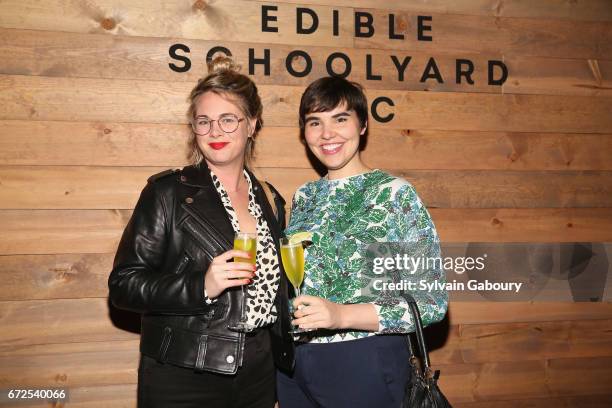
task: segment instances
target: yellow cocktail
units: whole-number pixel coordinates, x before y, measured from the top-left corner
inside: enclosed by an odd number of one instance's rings
[[[233,262],[241,262],[255,264],[256,262],[257,246],[257,235],[254,233],[250,233],[236,232],[234,239],[234,249],[248,252],[251,256],[248,258],[235,257]],[[256,326],[249,323],[246,313],[246,303],[248,294],[245,289],[245,285],[241,285],[242,298],[243,298],[241,310],[241,316],[239,321],[233,324],[227,325],[228,329],[239,332],[250,332],[256,329]]]
[[[233,260],[236,262],[242,262],[254,264],[256,263],[256,255],[257,243],[256,234],[246,233],[236,233],[234,240],[234,249],[249,252],[251,258],[238,258],[238,257]]]
[[[284,269],[289,280],[295,289],[297,294],[304,278],[304,250],[301,242],[296,244],[291,244],[281,245],[281,256]]]
[[[287,277],[294,288],[296,297],[300,295],[300,288],[304,279],[304,265],[305,267],[304,249],[302,241],[294,238],[294,241],[288,238],[281,238],[281,257],[284,270]],[[294,334],[304,333],[311,330],[309,329],[296,328],[289,331]]]

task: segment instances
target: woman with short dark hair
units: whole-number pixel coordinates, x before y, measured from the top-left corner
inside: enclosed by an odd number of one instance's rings
[[[368,253],[386,247],[386,257],[404,253],[415,259],[440,257],[439,239],[429,214],[409,182],[380,170],[368,168],[361,160],[360,147],[367,131],[367,101],[361,86],[341,78],[329,77],[314,81],[303,94],[299,110],[301,134],[309,149],[327,169],[327,175],[319,180],[304,184],[295,192],[287,235],[303,232],[312,233],[312,244],[305,249],[305,279],[302,294],[293,301],[295,319],[293,323],[303,329],[313,330],[297,340],[295,370],[291,373],[279,371],[277,378],[280,408],[328,407],[333,408],[399,407],[409,378],[409,355],[404,334],[415,330],[405,294],[401,291],[381,289],[376,280],[419,282],[444,282],[444,274],[440,266],[414,268],[410,271],[389,270],[387,275],[373,273]],[[447,293],[438,287],[431,291],[410,291],[420,310],[425,325],[440,321],[446,313]]]

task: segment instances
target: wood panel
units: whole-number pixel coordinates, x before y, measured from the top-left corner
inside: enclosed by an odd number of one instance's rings
[[[458,173],[454,171],[397,171],[391,172],[412,182],[429,208],[543,208],[612,207],[612,172],[513,172],[465,171]],[[165,169],[163,168],[136,167],[33,166],[0,166],[0,209],[132,209],[148,177]],[[297,187],[307,182],[318,179],[319,175],[313,169],[280,169],[258,168],[259,173],[274,185],[289,202]]]
[[[439,340],[440,329],[434,326],[426,331],[430,346],[437,345],[431,353],[431,360],[435,365],[444,364],[531,361],[551,359],[598,357],[612,357],[612,320],[561,320],[553,321],[521,323],[466,324],[450,327],[449,334],[442,347]],[[458,305],[454,302],[451,314],[454,320],[454,308]]]
[[[29,300],[38,299],[103,297],[108,294],[107,282],[108,276],[112,268],[114,253],[106,254],[68,254],[0,256],[0,276],[3,283],[0,287],[0,300]]]
[[[432,37],[432,41],[417,41],[417,15],[405,12],[396,13],[396,33],[406,35],[404,40],[388,40],[388,10],[357,9],[358,12],[367,12],[372,13],[374,24],[379,23],[379,34],[368,38],[363,37],[355,38],[354,44],[355,48],[374,48],[419,51],[424,51],[434,47],[439,52],[492,53],[502,53],[506,55],[596,59],[609,59],[612,54],[612,46],[610,42],[612,26],[610,23],[511,18],[450,15],[427,13],[433,19],[425,25],[433,27],[426,34]]]
[[[500,93],[535,94],[554,94],[612,96],[612,61],[591,61],[598,67],[591,69],[587,60],[581,59],[503,56],[503,60],[509,71],[509,79],[503,87],[488,85],[487,70],[489,60],[501,60],[502,54],[446,54],[417,52],[406,55],[392,51],[369,49],[274,45],[267,47],[270,51],[270,72],[267,76],[259,66],[252,77],[257,84],[296,85],[305,86],[314,79],[328,74],[325,66],[328,56],[335,52],[341,52],[348,56],[352,63],[351,79],[359,82],[369,89],[388,89]],[[205,56],[216,45],[228,48],[237,62],[243,66],[243,72],[248,73],[249,48],[258,49],[255,43],[230,42],[115,36],[7,29],[0,29],[0,74],[127,79],[138,79],[194,82],[206,73]],[[297,48],[308,53],[312,61],[312,70],[308,76],[298,78],[289,74],[285,65],[288,55]],[[177,43],[186,44],[190,50],[191,69],[185,73],[176,73],[168,67],[169,62],[182,67],[183,62],[171,59],[168,54],[169,46]],[[474,63],[473,85],[467,84],[465,77],[459,85],[456,77],[457,59],[468,59]],[[421,82],[421,77],[431,56],[435,60],[445,83],[430,81]],[[391,56],[400,61],[409,56],[410,60],[401,78]],[[381,76],[379,80],[367,79],[366,58],[372,58],[372,74]],[[302,58],[296,58],[293,63],[296,70],[306,69]]]
[[[593,21],[612,21],[612,8],[607,0],[593,0],[577,2],[562,0],[540,0],[534,3],[527,0],[516,0],[508,2],[500,2],[496,0],[457,0],[450,2],[446,0],[386,0],[383,5],[379,0],[354,0],[350,2],[353,7],[374,9],[383,7],[392,10],[402,10],[414,13],[439,13],[503,17],[520,17],[550,19],[563,19]],[[345,0],[276,0],[275,3],[285,3],[338,6],[345,4]]]
[[[134,208],[140,192],[146,183],[148,177],[164,169],[144,167],[133,168],[68,166],[64,167],[14,167],[0,169],[0,200],[3,209],[43,209],[47,208],[64,209],[117,209]]]
[[[82,343],[51,344],[31,345],[26,347],[16,346],[0,347],[0,374],[6,387],[67,387],[69,394],[72,387],[126,384],[134,384],[137,380],[137,371],[139,355],[138,340],[127,341],[101,341]]]
[[[386,91],[368,91],[370,101],[382,95],[390,98],[395,102],[394,119],[384,125],[374,120],[370,122],[371,127],[418,129],[539,132],[609,133],[612,123],[612,98],[603,97],[595,99],[582,96],[505,95]],[[155,81],[141,81],[36,77],[0,75],[0,119],[139,122],[150,123],[186,123],[187,104],[185,99],[192,87],[185,83],[166,83]],[[268,126],[294,126],[297,122],[297,109],[302,88],[269,85],[260,87],[263,105],[267,107],[264,119]],[[391,114],[390,107],[381,103],[378,111],[381,116]],[[118,99],[124,103],[117,104]]]
[[[273,25],[278,27],[278,33],[261,32],[261,3],[235,0],[208,4],[204,2],[192,4],[176,0],[154,7],[144,0],[126,3],[115,0],[99,1],[95,4],[82,5],[55,0],[41,4],[32,0],[19,2],[14,0],[4,4],[0,27],[71,32],[120,34],[147,37],[174,37],[215,40],[239,41],[247,37],[251,42],[315,45],[325,43],[336,47],[354,45],[363,48],[390,48],[415,50],[432,49],[432,42],[416,42],[416,14],[404,11],[396,12],[397,33],[406,33],[405,40],[388,40],[388,15],[392,10],[355,9],[344,7],[312,6],[319,17],[319,28],[311,35],[296,34],[296,5],[277,3],[278,10],[271,13],[279,18]],[[610,55],[610,25],[603,22],[567,21],[426,13],[433,17],[433,33],[437,51],[473,52],[477,53],[500,52],[522,55],[553,56],[583,58],[605,58]],[[371,38],[354,38],[353,11],[372,12],[377,33]],[[339,36],[332,36],[332,9],[339,10]]]
[[[450,171],[401,171],[394,173],[412,182],[428,208],[499,208],[604,207],[612,207],[612,173],[592,172],[530,172]]]
[[[449,397],[452,396],[454,401],[459,402],[498,400],[515,400],[535,398],[586,395],[609,395],[612,375],[612,358],[608,357],[602,358],[566,359],[558,359],[538,361],[503,362],[497,363],[449,365],[440,365],[435,368],[441,369],[442,375],[439,382],[441,387]]]
[[[449,320],[452,325],[464,324],[468,325],[486,324],[504,322],[509,323],[555,321],[569,321],[585,319],[608,319],[609,314],[612,310],[612,304],[608,302],[598,303],[554,302],[454,302],[449,309]]]
[[[2,105],[0,117],[4,119],[49,120],[64,120],[71,121],[84,119],[91,120],[112,120],[112,118],[122,118],[118,121],[135,122],[172,123],[187,123],[186,114],[187,105],[186,100],[191,87],[181,83],[177,84],[121,80],[102,80],[15,76],[0,76],[0,101]]]
[[[262,46],[255,43],[116,36],[7,29],[0,29],[0,74],[38,75],[56,77],[74,77],[159,80],[196,83],[198,79],[207,73],[205,58],[211,48],[221,46],[229,49],[237,63],[241,64],[243,73],[249,74],[249,50],[254,49],[258,58],[264,57]],[[371,49],[367,50],[299,45],[267,45],[270,54],[268,75],[264,73],[263,65],[258,64],[252,77],[258,85],[293,85],[306,86],[315,79],[327,75],[326,62],[329,56],[336,52],[342,52],[350,58],[352,64],[351,79],[363,83],[369,89],[429,90],[501,93],[501,86],[488,85],[487,71],[489,59],[500,60],[502,55],[455,55],[423,53],[409,54],[410,60],[401,78],[392,59],[394,55],[400,65],[406,56],[390,51]],[[287,57],[296,49],[308,54],[312,63],[310,75],[299,77],[290,75],[286,67]],[[169,47],[177,42],[189,47],[189,53],[178,53],[189,56],[191,67],[188,72],[178,73],[170,69],[168,63],[183,67],[184,62],[169,58]],[[474,64],[473,85],[468,84],[464,78],[461,85],[455,82],[456,58],[471,60]],[[445,80],[444,84],[419,82],[430,57],[434,57]],[[366,62],[369,57],[373,63],[372,75],[380,75],[381,80],[366,80]],[[307,68],[302,57],[295,57],[292,65],[298,72]],[[562,67],[566,64],[555,60],[550,62]],[[585,89],[569,88],[577,91],[584,93]]]
[[[503,86],[503,93],[532,94],[582,94],[596,96],[610,96],[612,89],[612,61],[600,60],[560,59],[556,60],[541,58],[510,57],[503,60],[509,70],[509,78]]]
[[[0,335],[0,343],[4,346],[12,346],[58,344],[66,344],[82,342],[90,342],[101,345],[108,341],[129,340],[134,340],[138,338],[137,330],[138,326],[134,327],[139,320],[139,315],[121,312],[110,315],[108,302],[106,298],[84,298],[82,299],[58,299],[46,301],[16,301],[0,302],[0,318],[3,323],[3,331]],[[118,327],[112,322],[117,321]]]
[[[582,394],[609,394],[612,387],[612,375],[608,372],[612,367],[612,358],[605,357],[603,358],[592,358],[575,361],[571,359],[553,359],[548,361],[548,376],[547,381],[550,385],[551,391],[558,395],[566,394],[567,390],[580,389]],[[577,375],[568,375],[569,371]]]
[[[370,167],[394,170],[442,169],[453,170],[612,170],[612,134],[576,134],[409,130],[395,129],[373,129],[369,134],[367,146],[361,156]],[[0,165],[76,165],[99,166],[156,166],[181,167],[186,164],[185,156],[189,127],[184,125],[90,122],[3,120],[0,124]],[[291,127],[268,127],[263,129],[257,140],[256,163],[260,167],[311,168],[304,146],[299,139],[299,129]]]
[[[296,35],[295,5],[277,4],[279,10],[269,13],[276,16],[278,20],[270,25],[278,28],[278,33],[261,32],[262,3],[234,0],[210,3],[173,0],[152,4],[146,0],[123,2],[119,0],[98,0],[94,3],[85,4],[53,0],[41,3],[34,0],[18,1],[14,0],[4,2],[0,22],[0,27],[69,32],[119,34],[146,37],[178,37],[190,39],[200,39],[234,41],[241,41],[247,38],[251,41],[259,43],[309,44],[332,43],[336,46],[351,46],[352,42],[350,9],[345,7],[333,7],[341,10],[339,29],[339,37],[332,36],[332,8],[325,6],[316,7],[320,20],[318,30],[312,35]]]
[[[113,309],[109,314],[107,298],[84,298],[79,299],[29,300],[0,302],[0,317],[3,323],[3,329],[0,335],[0,342],[7,346],[19,346],[37,344],[92,342],[102,342],[114,340],[133,340],[138,336],[133,332],[138,330],[138,314],[119,312]],[[454,302],[450,308],[450,325],[531,322],[577,320],[612,320],[612,303],[602,303],[543,302],[539,303],[512,302]]]
[[[612,241],[612,209],[606,208],[583,209],[429,209],[442,241],[451,242],[606,242]],[[0,210],[0,225],[3,225],[3,233],[0,237],[0,255],[31,254],[81,253],[110,253],[115,251],[123,229],[131,213],[129,210]]]
[[[171,166],[181,167],[186,165],[187,142],[189,135],[189,126],[184,124],[148,124],[126,123],[50,121],[6,120],[0,122],[0,163],[12,165],[81,165],[104,166]],[[275,138],[285,134],[284,128],[266,128],[267,138]]]
[[[0,212],[0,223],[3,227],[3,233],[0,237],[0,254],[46,254],[69,253],[106,253],[115,252],[122,232],[131,214],[131,211],[109,210],[5,210]]]
[[[495,170],[606,170],[612,167],[612,138],[608,135],[487,132],[434,131],[376,130],[371,133],[366,149],[362,154],[365,161],[372,166],[391,169],[404,169]]]
[[[612,215],[609,209],[489,209],[474,210],[454,209],[431,209],[431,214],[442,240],[449,242],[477,242],[481,241],[490,242],[582,242],[587,241],[606,242],[611,240]]]

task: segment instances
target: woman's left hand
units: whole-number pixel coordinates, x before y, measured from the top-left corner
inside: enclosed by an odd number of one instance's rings
[[[298,325],[303,329],[341,329],[343,318],[343,305],[335,303],[319,297],[306,295],[301,295],[293,300],[294,311],[295,320],[291,321],[293,325]]]

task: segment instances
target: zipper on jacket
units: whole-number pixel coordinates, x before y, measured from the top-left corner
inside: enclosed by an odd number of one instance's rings
[[[179,274],[183,272],[185,272],[184,271],[191,260],[191,258],[185,253],[181,259],[175,270],[175,274]]]
[[[209,233],[210,239],[215,244],[223,251],[227,248],[232,248],[233,244],[227,240],[220,241],[217,237],[223,237],[220,231],[204,218],[199,216],[194,210],[187,206],[183,204],[182,208],[190,215]],[[196,229],[192,226],[189,227],[196,232],[199,237],[203,239],[203,237],[200,232],[195,230]]]

